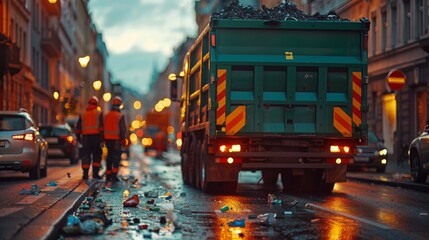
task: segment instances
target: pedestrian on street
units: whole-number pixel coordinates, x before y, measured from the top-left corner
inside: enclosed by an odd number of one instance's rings
[[[88,101],[88,105],[84,113],[80,115],[76,125],[76,132],[78,141],[82,143],[82,161],[83,179],[86,180],[88,179],[88,173],[92,161],[92,175],[93,179],[100,179],[99,172],[101,165],[102,150],[101,146],[103,139],[103,115],[101,111],[98,107],[99,100],[96,96],[92,96]]]
[[[120,111],[120,108],[123,102],[120,97],[116,96],[112,101],[112,106],[110,111],[105,115],[104,120],[104,138],[105,144],[108,150],[106,161],[106,181],[114,182],[118,182],[117,173],[118,173],[120,160],[121,159],[122,147],[126,146],[126,129],[127,129],[125,121],[124,116]]]

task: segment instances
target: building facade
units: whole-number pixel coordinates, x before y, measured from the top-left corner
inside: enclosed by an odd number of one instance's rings
[[[366,17],[371,23],[368,46],[368,72],[369,76],[368,91],[368,102],[369,106],[368,119],[369,128],[373,130],[384,140],[389,153],[393,155],[393,160],[398,160],[401,153],[407,149],[409,143],[423,130],[429,119],[428,114],[429,42],[429,0],[377,0],[373,1],[357,0],[348,1],[340,0],[333,1],[321,0],[304,2],[304,9],[310,9],[308,13],[313,14],[319,12],[323,14],[333,10],[341,17],[355,21]],[[400,70],[406,75],[406,82],[402,89],[394,91],[390,89],[387,83],[387,76],[391,70]]]
[[[86,104],[89,97],[95,95],[102,99],[103,94],[110,91],[110,74],[107,68],[108,51],[102,37],[93,23],[88,8],[88,0],[0,0],[0,100],[0,110],[17,110],[22,107],[30,111],[37,123],[63,122],[68,116],[76,117]],[[82,67],[78,60],[84,56],[89,56],[91,60],[86,68]],[[95,90],[93,84],[96,80],[101,82],[101,87]],[[108,103],[101,101],[103,106]]]

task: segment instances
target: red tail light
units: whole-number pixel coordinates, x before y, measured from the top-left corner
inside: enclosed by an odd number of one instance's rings
[[[74,140],[73,136],[67,136],[66,138],[67,142],[71,144],[72,142],[73,144]]]
[[[26,134],[22,134],[14,135],[13,134],[12,139],[17,140],[33,141],[35,137],[33,133],[28,133]]]
[[[216,47],[216,35],[215,34],[211,34],[211,45],[212,47]]]

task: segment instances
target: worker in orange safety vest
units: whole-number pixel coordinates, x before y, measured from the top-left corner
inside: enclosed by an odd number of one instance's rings
[[[88,105],[84,113],[80,115],[76,125],[77,140],[82,143],[82,147],[81,152],[82,161],[83,179],[86,180],[88,179],[88,173],[92,161],[92,175],[93,179],[100,179],[99,170],[101,166],[102,150],[101,146],[103,139],[103,115],[101,111],[98,107],[98,99],[96,96],[92,96],[88,101]]]
[[[105,115],[104,120],[104,139],[108,152],[106,160],[106,181],[109,181],[113,183],[120,181],[117,177],[122,150],[122,147],[126,146],[126,133],[127,129],[125,121],[124,116],[120,111],[121,105],[124,103],[120,97],[116,96],[112,101],[112,106],[110,111]]]

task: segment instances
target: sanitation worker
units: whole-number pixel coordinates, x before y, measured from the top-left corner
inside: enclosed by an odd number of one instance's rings
[[[96,96],[92,96],[88,101],[88,105],[84,113],[79,116],[76,127],[76,132],[78,141],[82,143],[82,150],[81,154],[82,160],[83,179],[86,180],[88,179],[88,173],[92,161],[92,175],[93,179],[100,179],[99,172],[101,165],[102,151],[101,146],[103,139],[103,115],[101,111],[98,107],[98,99]]]
[[[111,110],[105,115],[104,120],[104,138],[105,144],[108,150],[106,161],[106,181],[114,182],[118,182],[117,174],[119,169],[119,165],[121,157],[122,149],[126,144],[126,129],[127,129],[125,121],[124,116],[120,111],[120,108],[123,103],[122,99],[117,96],[112,100]]]

